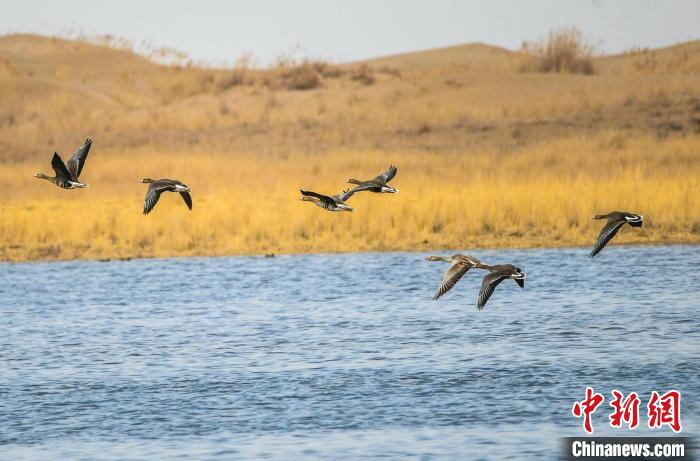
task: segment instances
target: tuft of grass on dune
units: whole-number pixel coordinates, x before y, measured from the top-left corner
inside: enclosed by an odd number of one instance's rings
[[[78,191],[65,191],[32,177],[27,164],[11,164],[0,171],[0,179],[11,193],[0,207],[0,259],[8,260],[142,257],[310,252],[349,252],[354,251],[591,245],[602,224],[591,219],[594,214],[619,209],[642,213],[646,220],[644,228],[621,232],[615,243],[639,243],[700,242],[700,139],[641,137],[618,145],[618,133],[608,132],[591,138],[575,137],[554,140],[515,152],[488,151],[470,152],[393,152],[382,149],[329,151],[322,155],[302,153],[254,156],[216,152],[202,153],[194,163],[189,153],[140,150],[120,154],[104,152],[94,158],[84,174],[92,188]],[[331,213],[299,200],[299,187],[332,194],[342,190],[348,177],[370,178],[394,162],[400,167],[393,184],[400,189],[398,195],[359,193],[350,199],[354,213]],[[160,172],[185,180],[193,190],[194,210],[188,211],[178,194],[164,193],[154,212],[146,217],[140,214],[146,187],[137,182],[141,176],[157,177]],[[118,173],[125,163],[136,167]]]
[[[577,73],[589,75],[594,73],[593,57],[594,46],[586,42],[581,31],[574,26],[562,29],[550,31],[547,40],[542,40],[535,42],[524,42],[522,48],[525,55],[520,70],[524,72],[534,71],[538,72]]]

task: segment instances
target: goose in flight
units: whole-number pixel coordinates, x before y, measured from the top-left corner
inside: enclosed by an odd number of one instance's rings
[[[643,216],[626,212],[614,211],[610,213],[602,215],[595,215],[593,219],[607,219],[607,223],[602,229],[595,245],[589,256],[591,258],[597,255],[616,234],[624,224],[628,224],[633,227],[642,227],[643,220]]]
[[[320,207],[330,211],[348,211],[352,213],[353,209],[344,203],[354,194],[354,190],[347,190],[340,194],[328,196],[309,191],[300,190],[302,196],[301,201],[309,201]]]
[[[498,285],[504,280],[510,278],[514,280],[522,289],[524,286],[526,275],[520,268],[510,264],[504,265],[496,265],[494,266],[482,265],[478,268],[488,269],[489,273],[483,279],[478,299],[477,307],[480,311],[483,309],[486,303],[493,293]]]
[[[483,268],[484,266],[480,261],[473,257],[457,254],[450,257],[434,256],[424,258],[429,261],[442,261],[452,263],[445,273],[441,282],[432,300],[436,300],[447,292],[456,285],[456,284],[469,269],[474,268]]]
[[[192,199],[190,195],[191,189],[180,181],[171,179],[161,179],[155,180],[148,178],[143,178],[141,183],[149,184],[148,190],[144,202],[144,207],[143,211],[144,215],[149,214],[153,209],[157,203],[162,192],[179,192],[184,201],[189,209],[192,210]]]
[[[397,172],[397,166],[391,165],[387,171],[371,180],[361,181],[354,179],[349,179],[347,183],[355,184],[358,186],[353,189],[353,192],[368,191],[376,193],[396,193],[398,190],[386,184],[393,179]]]
[[[85,188],[89,185],[80,182],[79,177],[81,173],[93,141],[88,137],[83,146],[76,151],[65,165],[63,161],[58,153],[54,152],[51,164],[56,176],[51,177],[41,173],[36,173],[34,177],[47,180],[59,187],[67,189]]]

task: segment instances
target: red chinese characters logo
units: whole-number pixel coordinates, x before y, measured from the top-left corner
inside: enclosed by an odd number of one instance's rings
[[[572,414],[579,419],[582,415],[584,418],[583,426],[585,431],[589,434],[593,432],[591,417],[599,405],[603,403],[604,399],[603,395],[598,393],[594,393],[593,389],[587,386],[586,391],[586,398],[582,401],[575,402],[572,408]]]
[[[680,411],[681,395],[679,391],[671,390],[660,396],[656,390],[652,392],[647,405],[648,413],[648,427],[652,429],[660,428],[667,426],[677,433],[681,431]],[[620,428],[626,425],[628,429],[635,429],[639,424],[639,408],[641,402],[637,392],[631,392],[627,396],[613,388],[612,393],[613,399],[610,404],[614,411],[609,415],[609,422],[612,428]],[[605,400],[603,395],[595,392],[591,387],[587,387],[584,400],[575,402],[572,408],[572,414],[577,418],[583,417],[583,428],[588,434],[593,434],[592,415]]]
[[[668,425],[673,431],[677,433],[681,431],[680,413],[680,409],[681,393],[675,390],[671,390],[660,396],[657,391],[653,391],[647,407],[648,409],[648,427],[653,429]]]
[[[614,411],[609,417],[611,426],[615,428],[621,428],[623,422],[627,424],[629,429],[633,429],[637,427],[639,423],[639,410],[640,400],[636,392],[630,393],[623,401],[623,394],[616,390],[612,390],[612,394],[614,399],[609,405],[613,407]]]

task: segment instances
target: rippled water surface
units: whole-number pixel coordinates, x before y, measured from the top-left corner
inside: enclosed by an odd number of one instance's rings
[[[583,399],[586,385],[606,395],[607,407],[611,388],[640,393],[643,408],[651,390],[681,389],[683,435],[700,433],[700,282],[700,246],[624,247],[612,245],[593,261],[586,260],[587,249],[490,251],[468,252],[487,262],[518,264],[528,275],[524,291],[509,279],[500,285],[483,312],[475,308],[482,272],[472,271],[449,293],[435,303],[431,298],[448,264],[423,261],[424,254],[403,253],[141,260],[134,261],[0,264],[0,459],[388,459],[558,459],[561,436],[582,435],[581,422],[570,414],[572,402]],[[630,434],[607,427],[608,407],[594,414],[595,433]]]

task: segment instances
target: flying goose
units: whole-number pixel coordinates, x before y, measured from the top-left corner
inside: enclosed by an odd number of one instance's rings
[[[187,206],[191,211],[192,207],[192,199],[190,195],[191,189],[180,181],[171,179],[162,179],[154,180],[149,178],[145,178],[140,182],[143,183],[150,184],[145,199],[143,212],[145,216],[152,211],[159,199],[162,192],[179,192]]]
[[[642,227],[643,220],[643,216],[626,212],[615,211],[602,215],[595,215],[593,219],[607,219],[607,223],[602,229],[595,245],[589,256],[591,258],[597,255],[616,234],[624,224],[628,224],[633,227]]]
[[[451,289],[462,277],[470,268],[482,268],[483,264],[474,257],[457,254],[450,257],[434,256],[424,258],[429,261],[442,261],[452,263],[445,273],[441,282],[432,300],[436,300]]]
[[[359,185],[353,189],[354,192],[367,191],[378,193],[395,193],[399,191],[387,184],[391,179],[393,179],[397,172],[397,167],[392,164],[386,172],[370,180],[365,181],[361,181],[354,179],[349,179],[348,183]]]
[[[510,264],[504,265],[496,265],[492,266],[484,265],[480,265],[479,268],[487,269],[490,272],[484,277],[478,298],[477,309],[482,310],[486,303],[493,293],[496,287],[505,279],[512,278],[522,289],[524,286],[526,275],[520,268]]]
[[[343,202],[347,201],[354,193],[354,190],[347,190],[340,194],[328,196],[309,191],[300,190],[302,196],[301,201],[309,201],[320,207],[330,211],[348,211],[352,213],[353,209]]]
[[[76,151],[65,165],[58,153],[54,152],[51,164],[56,176],[51,177],[41,173],[36,173],[34,177],[47,180],[59,187],[67,189],[85,188],[89,185],[80,182],[79,177],[81,173],[88,155],[92,142],[91,138],[87,138],[83,146]]]

